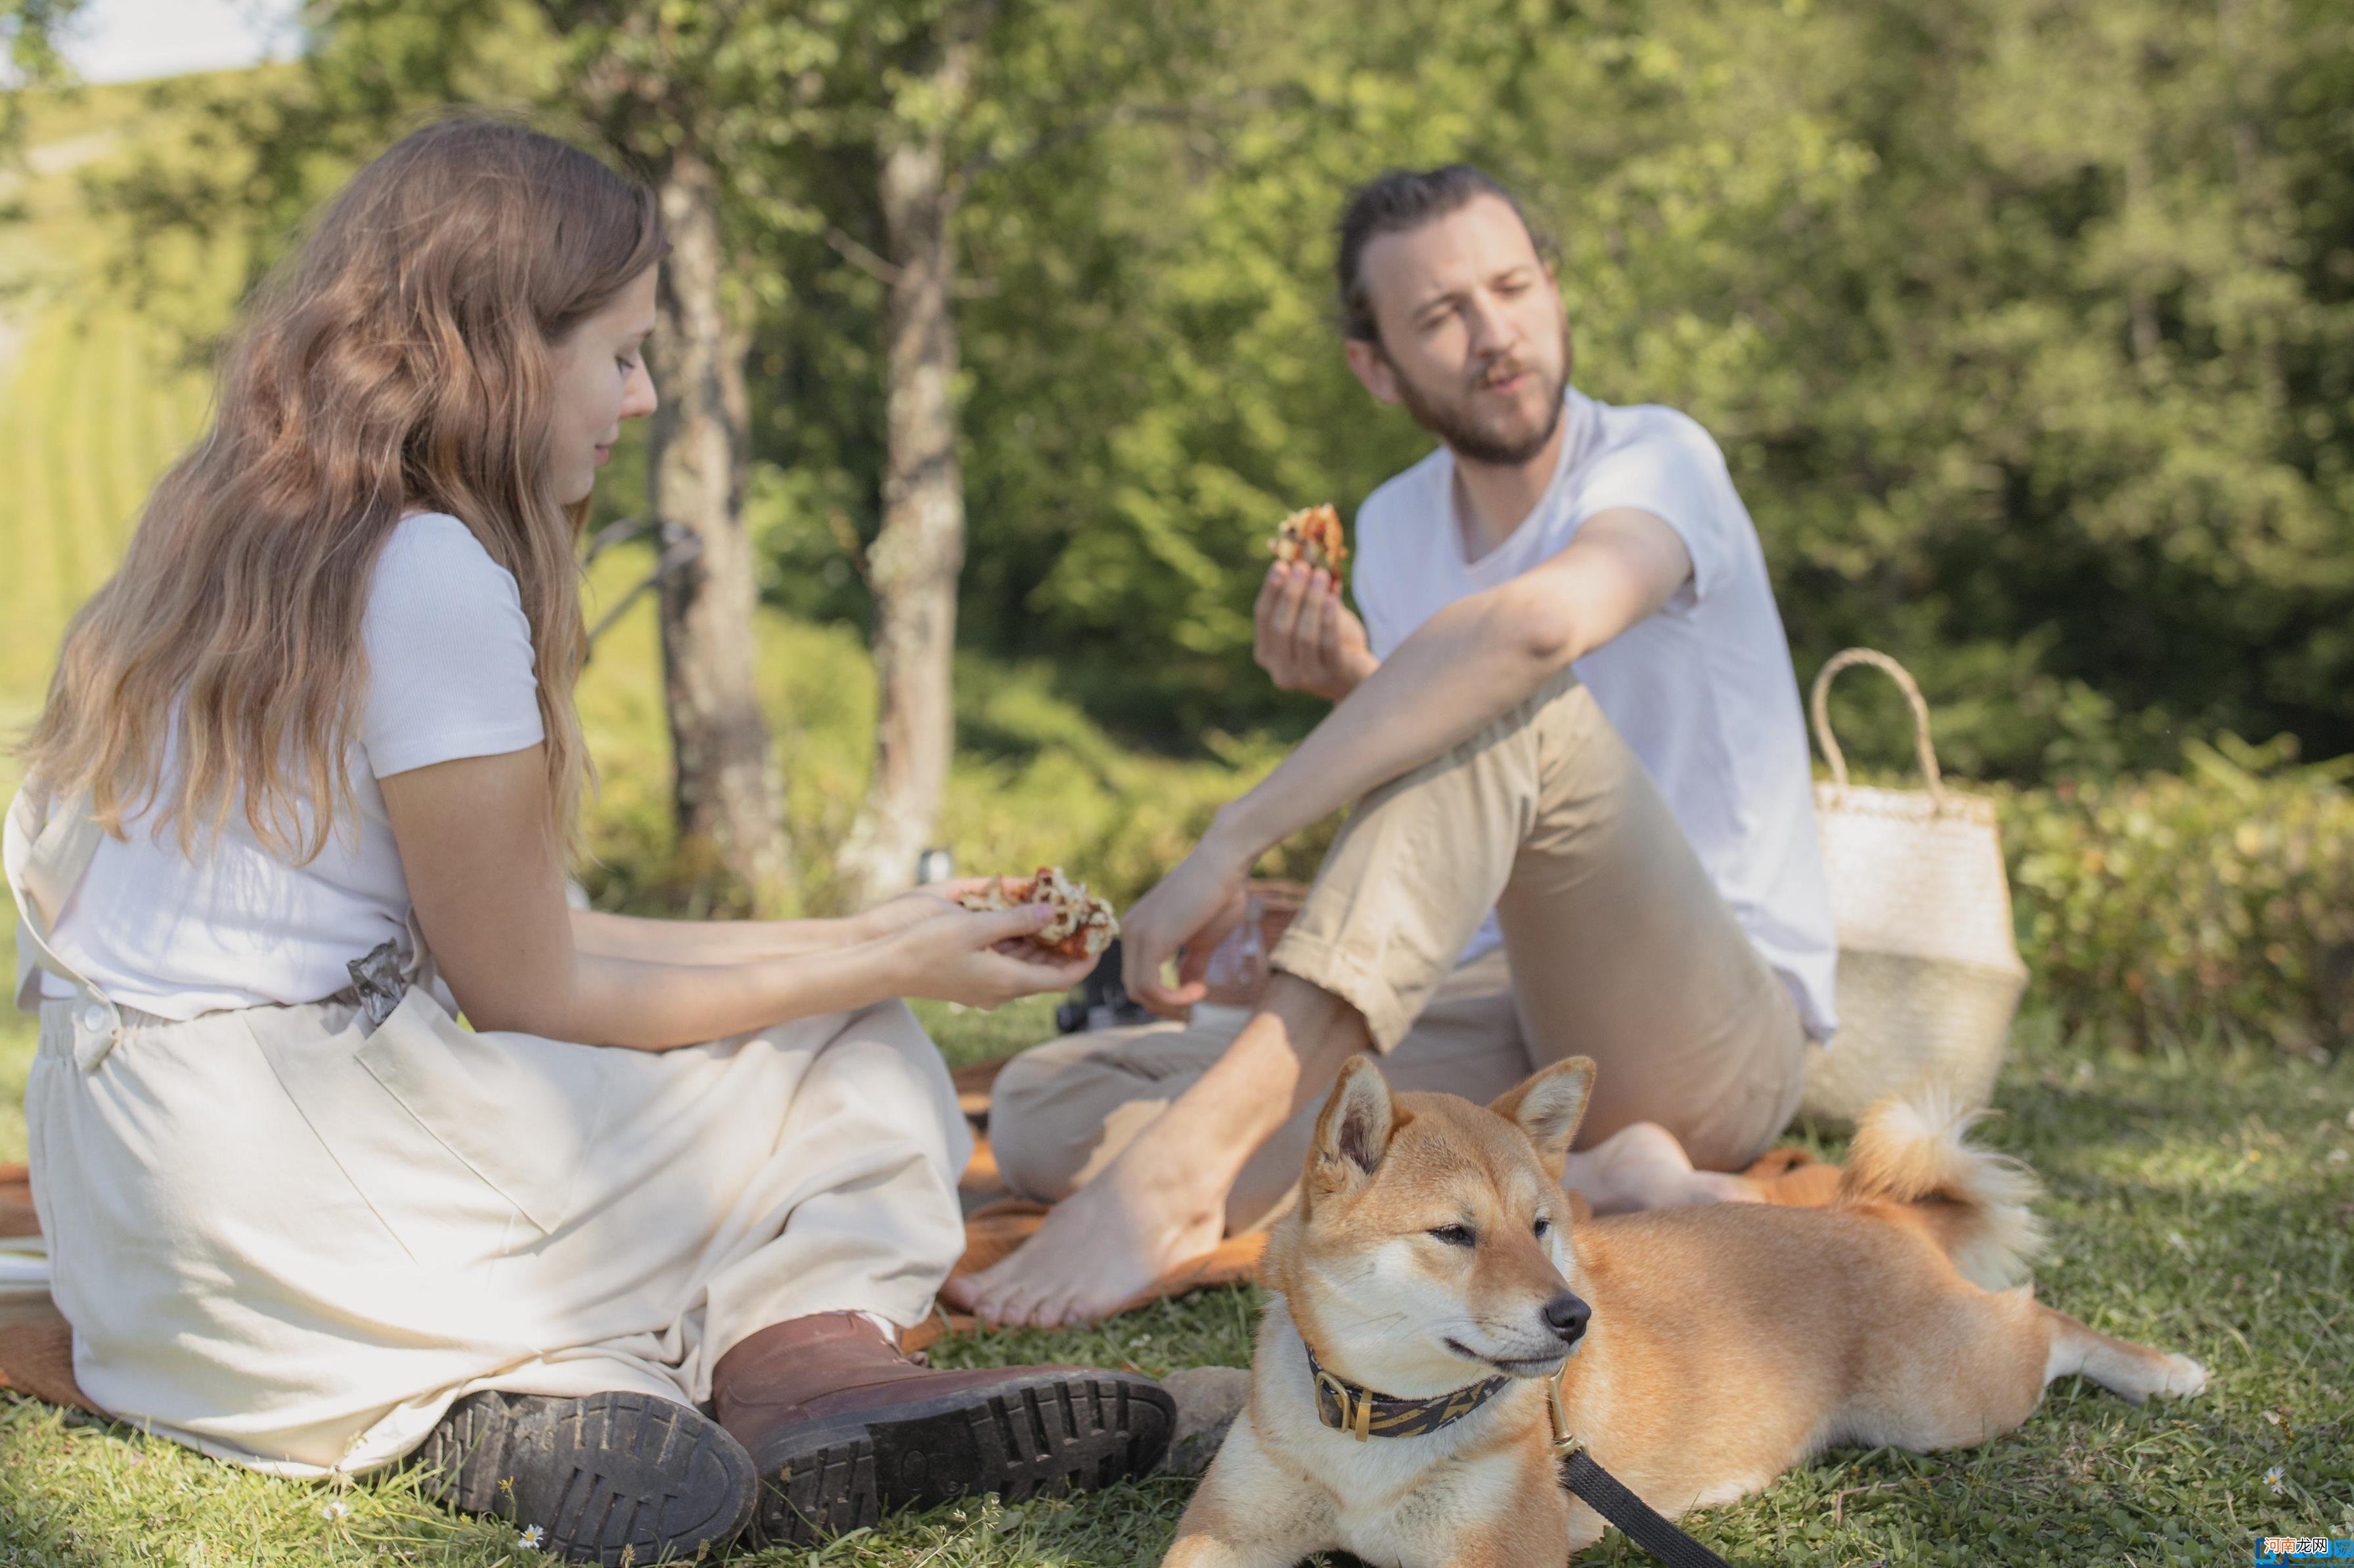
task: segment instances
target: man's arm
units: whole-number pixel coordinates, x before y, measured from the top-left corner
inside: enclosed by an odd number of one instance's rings
[[[1652,514],[1629,508],[1601,513],[1585,521],[1573,542],[1548,561],[1503,584],[1448,606],[1415,632],[1355,689],[1265,781],[1223,810],[1212,835],[1226,839],[1231,853],[1252,860],[1277,842],[1449,748],[1521,703],[1559,671],[1661,608],[1691,574],[1691,557],[1676,531]]]
[[[1585,519],[1574,540],[1550,560],[1493,588],[1459,600],[1436,614],[1365,677],[1272,774],[1220,812],[1193,855],[1132,910],[1124,924],[1126,987],[1147,1005],[1173,1010],[1198,1000],[1203,989],[1196,980],[1171,989],[1161,980],[1161,965],[1229,914],[1250,867],[1268,847],[1460,742],[1519,704],[1560,670],[1660,609],[1692,575],[1691,559],[1679,535],[1659,516],[1621,507]]]

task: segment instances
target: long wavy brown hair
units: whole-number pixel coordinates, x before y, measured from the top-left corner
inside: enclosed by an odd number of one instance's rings
[[[43,714],[25,747],[30,774],[55,798],[88,790],[95,818],[121,837],[126,821],[150,812],[154,832],[175,826],[184,853],[217,834],[235,809],[270,852],[301,864],[315,857],[356,808],[349,759],[368,676],[360,630],[375,562],[402,516],[424,509],[459,517],[518,583],[534,647],[555,832],[568,838],[588,767],[571,695],[585,648],[576,543],[587,504],[561,505],[550,489],[550,350],[667,250],[653,194],[566,142],[507,122],[460,118],[410,133],[361,171],[320,213],[308,238],[250,298],[220,364],[213,424],[154,488],[120,569],[70,623]]]

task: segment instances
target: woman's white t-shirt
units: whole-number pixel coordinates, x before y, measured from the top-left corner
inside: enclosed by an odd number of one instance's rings
[[[317,1001],[352,985],[346,964],[405,931],[411,899],[376,780],[436,763],[525,749],[543,739],[531,637],[514,577],[495,563],[463,523],[445,514],[417,514],[397,524],[376,565],[361,630],[367,666],[366,697],[348,758],[358,816],[341,821],[319,857],[295,867],[262,847],[235,808],[217,840],[183,855],[174,830],[155,836],[144,818],[125,822],[126,840],[103,838],[80,885],[58,916],[51,943],[59,958],[117,1003],[175,1020],[250,1005]],[[64,982],[48,976],[45,995],[69,995]]]
[[[1384,659],[1446,604],[1505,582],[1560,553],[1592,514],[1628,506],[1659,516],[1686,545],[1693,576],[1660,609],[1574,663],[1576,676],[1657,784],[1713,884],[1760,954],[1786,983],[1810,1037],[1827,1039],[1836,1027],[1833,991],[1838,951],[1814,819],[1810,762],[1795,673],[1758,537],[1714,440],[1690,417],[1659,405],[1607,406],[1571,388],[1566,391],[1558,470],[1534,509],[1494,551],[1468,561],[1454,497],[1454,458],[1446,447],[1380,486],[1359,509],[1353,587],[1374,655]],[[1466,957],[1501,941],[1491,916]]]

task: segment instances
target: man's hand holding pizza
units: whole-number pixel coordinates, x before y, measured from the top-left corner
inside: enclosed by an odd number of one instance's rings
[[[1271,546],[1274,559],[1255,606],[1255,659],[1279,689],[1309,691],[1337,704],[1377,668],[1362,620],[1341,602],[1340,569],[1348,554],[1334,509],[1322,505],[1290,514]]]

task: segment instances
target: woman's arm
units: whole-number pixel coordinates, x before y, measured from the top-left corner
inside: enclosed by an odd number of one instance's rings
[[[1000,954],[993,946],[1037,930],[1047,917],[1041,907],[980,915],[944,906],[885,933],[817,950],[687,962],[587,951],[576,941],[576,917],[564,902],[560,850],[552,831],[542,748],[445,762],[385,778],[379,782],[417,913],[440,969],[470,1021],[479,1029],[519,1031],[580,1044],[666,1049],[904,995],[929,996],[984,1006],[1076,984],[1090,963],[1052,963]],[[658,940],[692,943],[693,935],[673,933]]]
[[[657,919],[577,910],[570,914],[576,952],[591,956],[690,965],[726,964],[837,950],[863,940],[855,919],[810,919],[785,921]]]
[[[953,909],[961,896],[990,888],[997,878],[971,877],[943,881],[901,894],[853,916],[786,921],[652,919],[577,910],[572,915],[575,950],[598,956],[692,965],[723,964],[832,951],[882,938],[918,922]]]

